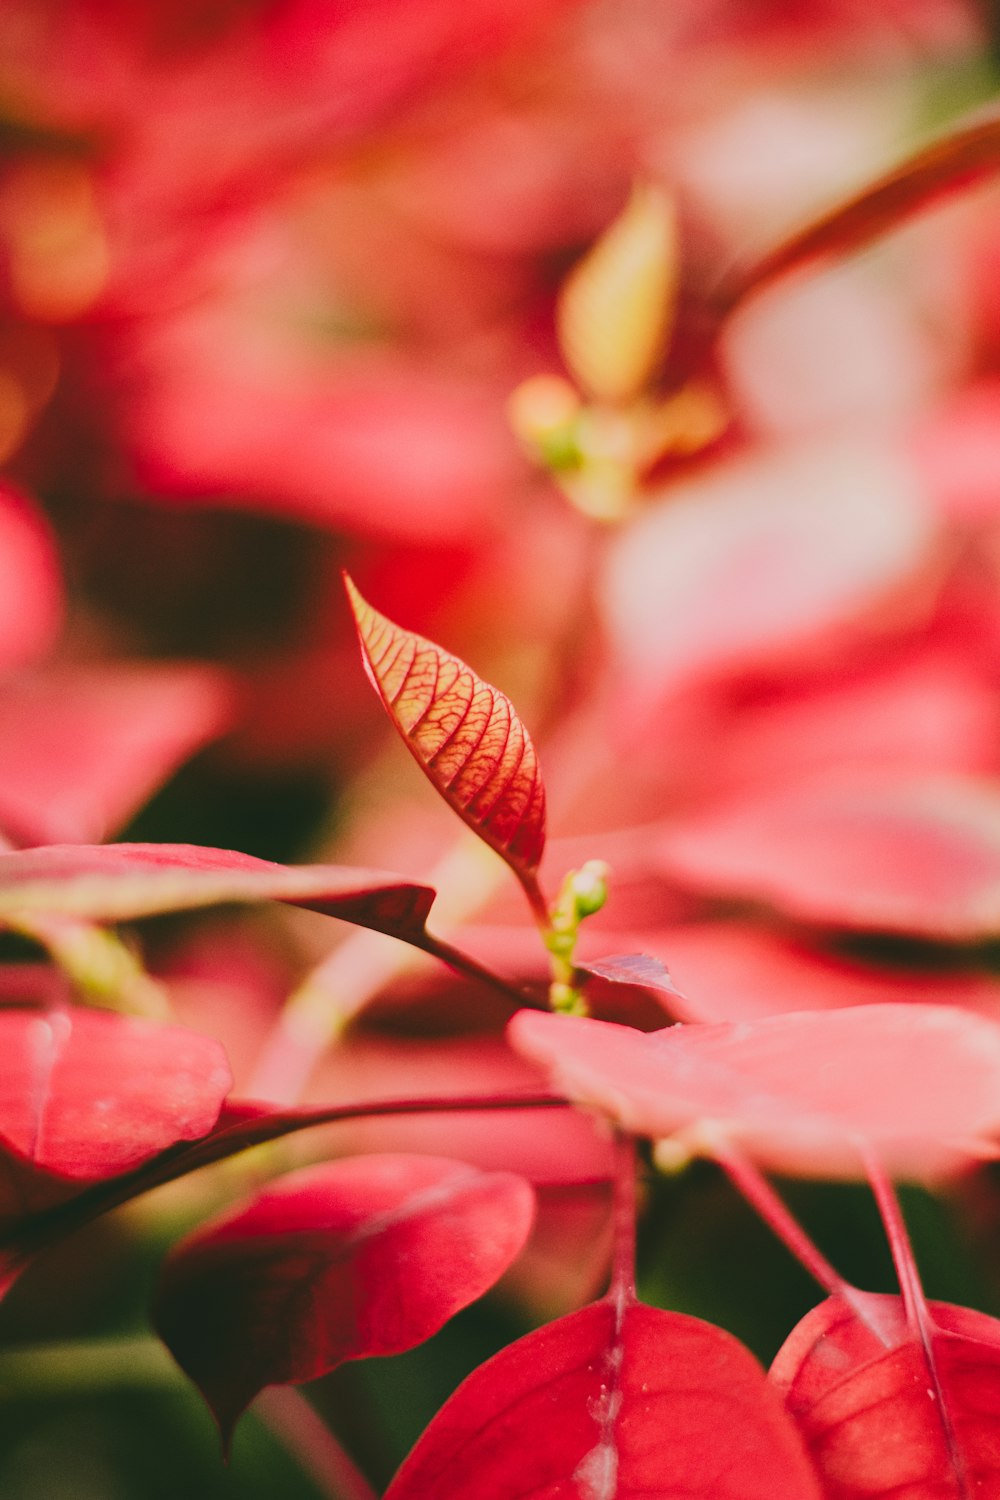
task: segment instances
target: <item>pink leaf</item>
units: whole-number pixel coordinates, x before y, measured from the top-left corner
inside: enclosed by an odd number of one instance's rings
[[[680,1020],[706,1022],[754,1020],[784,1012],[831,1009],[892,1002],[952,1005],[994,1016],[1000,1015],[1000,982],[979,972],[894,969],[866,964],[790,941],[763,928],[743,922],[718,921],[678,926],[655,934],[683,988],[668,1007]]]
[[[521,1250],[532,1225],[534,1198],[525,1180],[507,1173],[484,1174],[459,1162],[431,1156],[385,1155],[352,1158],[294,1173],[183,1241],[166,1261],[154,1314],[158,1331],[211,1405],[227,1444],[237,1417],[266,1384],[312,1380],[347,1359],[401,1352],[432,1336],[453,1314],[490,1288]]]
[[[793,1428],[785,1422],[753,1357],[728,1334],[690,1317],[634,1304],[620,1312],[604,1301],[551,1323],[513,1344],[475,1371],[449,1400],[416,1445],[387,1491],[386,1500],[512,1500],[675,1500],[819,1500],[820,1490]]]
[[[523,876],[533,877],[543,852],[545,833],[545,794],[534,746],[508,697],[478,677],[465,663],[426,639],[398,627],[367,604],[349,579],[345,579],[369,676],[407,746],[436,789],[467,824]]]
[[[862,1294],[866,1322],[840,1298],[829,1298],[801,1320],[777,1355],[770,1374],[800,1430],[832,1500],[934,1500],[946,1496],[996,1495],[1000,1481],[1000,1323],[984,1314],[936,1302],[928,1308],[927,1346],[910,1330],[900,1297]]]
[[[604,589],[604,612],[627,679],[641,696],[654,696],[705,676],[780,659],[857,625],[894,590],[915,579],[937,531],[914,468],[885,444],[839,441],[753,454],[721,463],[683,483],[675,483],[614,543]]]
[[[1000,796],[993,784],[960,777],[862,773],[817,778],[782,790],[740,799],[666,830],[659,849],[667,871],[687,885],[716,894],[765,901],[802,920],[850,927],[909,933],[950,941],[976,941],[1000,932]]]
[[[859,1143],[868,1144],[893,1171],[914,1176],[940,1172],[962,1160],[965,1153],[995,1156],[1000,1117],[1000,1026],[990,1020],[942,1007],[899,1004],[864,1006],[842,1011],[794,1013],[741,1024],[682,1025],[651,1033],[593,1020],[522,1011],[513,1018],[508,1033],[515,1048],[547,1068],[554,1087],[576,1102],[596,1108],[633,1133],[657,1138],[692,1129],[691,1147],[711,1155],[712,1135],[736,1142],[767,1168],[809,1175],[860,1176]]]
[[[230,902],[280,900],[419,943],[434,894],[430,888],[377,872],[323,865],[288,867],[235,852],[187,845],[124,843],[100,846],[59,845],[0,854],[0,918],[21,913],[61,914],[99,921],[118,921]]]
[[[4,772],[0,788],[0,823],[23,844],[101,840],[123,824],[182,760],[223,729],[229,717],[231,692],[223,675],[201,665],[117,664],[62,668],[8,679],[0,693],[0,761]]]
[[[12,1009],[0,1011],[0,1145],[34,1169],[84,1183],[123,1173],[176,1142],[198,1139],[211,1131],[232,1081],[222,1046],[204,1035],[178,1027],[91,1010],[28,1011]]]

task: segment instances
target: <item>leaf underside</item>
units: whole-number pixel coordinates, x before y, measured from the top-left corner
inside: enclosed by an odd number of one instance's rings
[[[461,660],[422,637],[401,628],[377,612],[364,600],[351,580],[344,578],[359,635],[366,670],[404,741],[438,792],[475,832],[522,875],[533,876],[543,853],[545,834],[545,794],[534,745],[508,697],[482,679]]]
[[[870,1327],[840,1298],[831,1298],[811,1311],[790,1334],[770,1372],[803,1436],[831,1500],[985,1500],[1000,1494],[1000,1323],[982,1313],[938,1303],[929,1304],[928,1347],[909,1329],[900,1297],[865,1294],[862,1301],[871,1311]]]

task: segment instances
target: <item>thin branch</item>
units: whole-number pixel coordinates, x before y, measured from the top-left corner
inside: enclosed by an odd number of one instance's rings
[[[304,1395],[289,1386],[272,1386],[260,1393],[254,1405],[254,1412],[270,1428],[327,1500],[377,1500],[376,1493],[363,1474]]]

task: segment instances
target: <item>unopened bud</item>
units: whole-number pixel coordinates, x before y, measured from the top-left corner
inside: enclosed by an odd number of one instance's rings
[[[606,904],[608,893],[608,880],[610,872],[608,865],[602,860],[592,860],[586,862],[579,870],[572,873],[568,880],[568,885],[574,904],[576,913],[579,919],[595,914]]]

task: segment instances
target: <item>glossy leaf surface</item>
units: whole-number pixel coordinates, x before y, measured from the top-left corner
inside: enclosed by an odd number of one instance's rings
[[[1000,1493],[1000,1323],[983,1313],[939,1303],[930,1304],[927,1348],[908,1328],[900,1297],[863,1294],[862,1302],[870,1327],[840,1298],[827,1299],[801,1321],[777,1355],[770,1374],[805,1440],[831,1500],[970,1500],[974,1496],[992,1497]]]
[[[277,900],[311,909],[412,941],[420,939],[434,894],[430,888],[382,873],[331,866],[284,866],[236,852],[188,845],[125,843],[99,846],[57,845],[0,854],[0,918],[21,913],[55,913],[101,921],[116,921],[231,902]]]
[[[685,1315],[632,1304],[619,1316],[610,1302],[601,1302],[552,1323],[513,1344],[475,1371],[450,1399],[415,1446],[387,1492],[386,1500],[512,1500],[678,1500],[819,1500],[820,1491],[793,1427],[785,1421],[754,1358],[729,1334]]]
[[[945,1169],[967,1153],[994,1155],[1000,1123],[1000,1026],[990,1020],[941,1007],[898,1004],[855,1007],[845,1011],[794,1013],[741,1024],[683,1025],[650,1033],[592,1020],[524,1011],[515,1015],[508,1032],[515,1048],[547,1068],[554,1086],[576,1102],[596,1107],[632,1133],[658,1138],[692,1127],[697,1150],[699,1129],[720,1132],[775,1171],[860,1176],[859,1142],[867,1142],[895,1172],[918,1175]]]
[[[212,1130],[232,1081],[223,1048],[211,1038],[186,1029],[103,1012],[78,1009],[45,1011],[0,1010],[0,1144],[20,1162],[37,1170],[85,1183],[125,1172],[177,1141],[197,1139]]]
[[[504,694],[481,679],[465,663],[426,639],[399,627],[371,608],[348,578],[346,583],[362,647],[367,672],[406,744],[437,790],[470,827],[518,871],[533,874],[541,858],[545,839],[545,795],[535,749],[512,703]]]
[[[962,776],[864,773],[834,775],[729,801],[704,815],[669,827],[661,838],[660,851],[666,871],[698,890],[767,902],[803,920],[825,924],[914,934],[947,941],[977,941],[1000,932],[1000,797],[994,784]]]
[[[489,1289],[518,1254],[532,1226],[534,1199],[526,1180],[507,1173],[484,1174],[460,1162],[431,1156],[385,1155],[352,1158],[297,1172],[261,1192],[252,1201],[196,1232],[174,1250],[164,1269],[155,1312],[156,1327],[183,1368],[199,1386],[217,1418],[226,1443],[238,1415],[266,1384],[303,1382],[324,1374],[346,1359],[401,1352],[432,1336],[454,1313]]]

